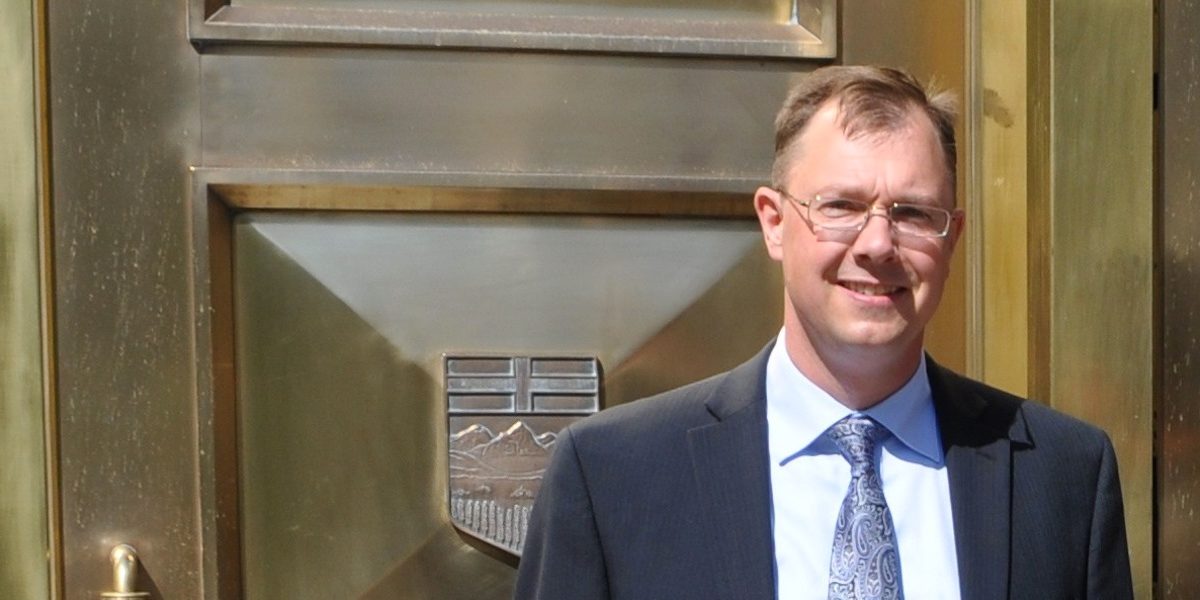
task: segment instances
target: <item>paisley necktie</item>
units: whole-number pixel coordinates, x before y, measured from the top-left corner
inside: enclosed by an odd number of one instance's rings
[[[903,600],[897,542],[892,517],[886,502],[876,462],[876,443],[888,434],[885,428],[867,416],[853,414],[834,424],[827,432],[851,466],[851,480],[837,519],[830,565],[829,600]]]

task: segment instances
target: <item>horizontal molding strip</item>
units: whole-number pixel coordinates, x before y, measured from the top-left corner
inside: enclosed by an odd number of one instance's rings
[[[538,15],[338,9],[224,5],[207,16],[203,0],[191,0],[190,39],[201,47],[226,44],[318,45],[516,50],[757,58],[827,59],[836,58],[836,0],[799,0],[793,23],[782,23],[729,20]]]

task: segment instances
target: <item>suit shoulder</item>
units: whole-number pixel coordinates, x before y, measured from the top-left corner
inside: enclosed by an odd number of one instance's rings
[[[1042,403],[1034,401],[1025,401],[1021,406],[1034,446],[1053,447],[1069,453],[1082,452],[1093,454],[1103,452],[1111,452],[1112,444],[1106,432],[1099,427],[1074,416],[1061,412]]]
[[[958,374],[950,373],[961,390],[984,400],[987,410],[995,414],[1006,415],[1005,419],[1023,425],[1022,429],[1033,445],[1083,449],[1094,451],[1104,446],[1111,446],[1108,436],[1102,429],[1077,417],[1064,413],[1039,401],[1027,399]]]
[[[624,434],[647,430],[690,428],[711,419],[705,403],[727,373],[723,373],[651,396],[608,408],[594,415],[575,423],[570,428],[577,439],[582,436]]]

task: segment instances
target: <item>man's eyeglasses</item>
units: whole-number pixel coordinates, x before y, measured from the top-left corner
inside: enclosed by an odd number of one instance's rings
[[[872,211],[872,204],[863,201],[815,196],[809,201],[800,200],[781,189],[776,189],[780,194],[798,206],[797,210],[814,229],[842,232],[860,232],[874,213],[888,219],[892,230],[896,235],[926,238],[941,238],[947,236],[953,216],[951,211],[933,206],[899,203],[894,203],[879,212]]]

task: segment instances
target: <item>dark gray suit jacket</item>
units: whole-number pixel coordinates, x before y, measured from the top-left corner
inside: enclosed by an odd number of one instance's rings
[[[774,599],[775,589],[766,417],[765,366],[769,349],[732,371],[658,396],[610,409],[570,426],[560,437],[532,514],[514,597],[518,600],[666,599]],[[963,600],[1020,599],[1133,598],[1121,496],[1114,453],[1107,435],[1093,426],[942,369],[930,360],[928,371],[947,463]]]

